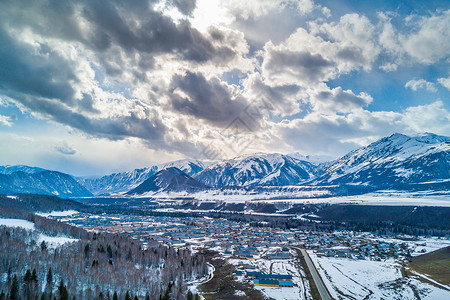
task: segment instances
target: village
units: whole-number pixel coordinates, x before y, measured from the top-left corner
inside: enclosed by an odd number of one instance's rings
[[[307,232],[295,229],[285,230],[268,227],[263,224],[252,226],[247,223],[230,221],[224,218],[196,217],[148,216],[109,214],[98,215],[83,213],[76,213],[69,216],[49,216],[55,219],[89,230],[126,234],[141,241],[145,245],[151,240],[155,240],[172,247],[187,248],[194,252],[205,250],[215,251],[223,258],[227,260],[236,267],[236,280],[245,281],[257,287],[276,287],[286,289],[296,288],[299,294],[307,288],[304,271],[296,266],[299,249],[305,249],[315,258],[325,257],[364,261],[394,261],[399,262],[406,261],[413,255],[417,255],[431,250],[426,241],[418,237],[400,235],[390,236],[359,232]]]

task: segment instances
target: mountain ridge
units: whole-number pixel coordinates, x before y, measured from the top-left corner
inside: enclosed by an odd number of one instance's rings
[[[358,191],[383,189],[399,187],[408,188],[408,184],[416,188],[425,182],[430,186],[445,188],[450,177],[450,137],[428,133],[412,136],[397,133],[382,138],[366,146],[356,149],[337,159],[327,162],[320,162],[318,157],[310,157],[295,153],[291,156],[277,153],[260,153],[249,155],[243,155],[232,159],[213,162],[203,162],[199,160],[191,159],[180,160],[125,172],[115,173],[96,178],[78,178],[78,183],[95,195],[119,195],[131,191],[160,171],[170,168],[175,168],[184,174],[176,175],[182,177],[186,176],[210,188],[271,186],[275,187],[290,186],[329,186],[333,185],[342,186],[342,191],[351,186],[358,187]],[[27,174],[21,176],[36,176],[47,170],[39,168],[20,165],[0,167],[0,175],[9,176],[17,171]],[[38,183],[38,187],[30,189],[53,194],[61,192],[54,187],[52,191],[44,189]],[[9,192],[8,185],[2,187],[0,179],[0,191]],[[311,161],[302,160],[303,156]],[[18,190],[23,193],[25,187]],[[312,159],[318,163],[311,163]],[[204,188],[198,185],[198,189]]]

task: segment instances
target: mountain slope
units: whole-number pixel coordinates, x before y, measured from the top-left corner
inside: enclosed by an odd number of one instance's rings
[[[27,173],[22,171],[18,171],[7,174],[0,174],[0,193],[6,194],[27,193],[55,195],[65,198],[68,197],[80,197],[93,196],[90,192],[76,181],[72,176],[56,171],[43,170],[35,173]]]
[[[138,186],[127,193],[128,195],[141,194],[148,192],[155,192],[160,191],[169,192],[173,191],[174,192],[183,191],[192,192],[201,190],[206,188],[206,186],[191,177],[179,169],[174,167],[170,167],[159,171],[143,182]]]
[[[146,168],[138,169],[126,172],[115,173],[97,178],[79,178],[78,182],[85,187],[95,195],[116,194],[126,192],[137,187],[140,184],[157,172],[166,168],[175,167],[181,170],[191,176],[196,174],[205,168],[202,162],[195,160],[185,159],[158,165]]]
[[[0,174],[4,174],[6,175],[11,174],[15,172],[21,171],[25,173],[31,174],[38,173],[46,170],[38,167],[32,167],[24,165],[14,165],[16,166],[7,165],[5,166],[0,166]]]
[[[246,157],[242,157],[217,163],[205,169],[193,177],[206,185],[214,187],[235,186],[250,186],[255,185],[268,186],[272,185],[277,186],[294,185],[311,178],[315,167],[314,165],[308,162],[296,159],[286,155],[276,154],[259,154]]]
[[[355,150],[340,158],[323,166],[318,177],[311,182],[320,185],[339,184],[356,184],[369,186],[377,188],[387,188],[399,185],[412,184],[434,181],[447,181],[450,177],[450,138],[429,133],[420,136],[412,137],[400,134],[395,134],[381,139],[365,147]]]

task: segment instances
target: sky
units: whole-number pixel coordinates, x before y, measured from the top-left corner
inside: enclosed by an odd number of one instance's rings
[[[395,132],[412,135],[428,132],[450,136],[450,1],[259,0],[59,1],[0,1],[0,164],[37,166],[81,176],[101,175],[187,158],[207,160],[227,159],[257,152],[314,155],[336,157]]]

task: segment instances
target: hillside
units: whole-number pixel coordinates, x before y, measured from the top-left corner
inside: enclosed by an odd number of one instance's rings
[[[449,246],[430,253],[424,254],[413,258],[409,265],[411,269],[423,274],[426,274],[433,279],[443,284],[450,285],[450,246]]]
[[[72,197],[83,197],[92,196],[91,192],[81,185],[70,175],[55,171],[43,170],[44,169],[37,171],[36,168],[30,168],[31,173],[24,172],[23,169],[19,171],[15,171],[5,174],[0,174],[0,193],[7,194],[29,193],[40,194],[54,195],[65,198]]]

